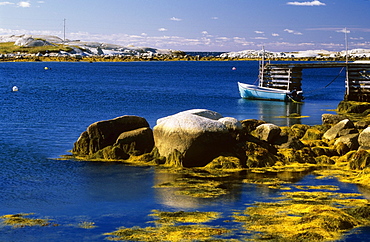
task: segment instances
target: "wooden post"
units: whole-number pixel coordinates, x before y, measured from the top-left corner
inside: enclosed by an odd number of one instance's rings
[[[355,63],[349,63],[347,68],[348,68],[347,72],[348,78],[346,83],[348,90],[346,90],[345,100],[350,101],[370,102],[370,66],[369,64]]]

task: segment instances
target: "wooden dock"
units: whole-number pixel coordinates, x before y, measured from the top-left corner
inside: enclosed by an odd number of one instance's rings
[[[293,91],[291,90],[301,91],[302,73],[302,69],[323,68],[333,68],[342,67],[346,68],[346,72],[345,91],[344,100],[351,101],[357,101],[370,102],[370,62],[366,63],[356,62],[347,63],[329,62],[324,62],[322,63],[280,63],[276,64],[268,63],[264,67],[260,67],[260,76],[263,81],[261,86],[267,87],[288,90]]]

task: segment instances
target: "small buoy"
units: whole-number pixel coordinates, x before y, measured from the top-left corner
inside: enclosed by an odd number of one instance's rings
[[[47,67],[44,67],[45,70],[49,70],[51,68]]]
[[[236,70],[236,67],[232,67],[232,70]]]
[[[18,87],[17,86],[13,86],[12,89],[13,93],[14,92],[18,91]]]

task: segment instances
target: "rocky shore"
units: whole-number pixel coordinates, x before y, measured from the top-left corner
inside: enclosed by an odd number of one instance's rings
[[[124,116],[111,120],[97,122],[91,125],[83,132],[75,143],[72,152],[75,157],[87,159],[112,160],[120,160],[129,162],[133,160],[151,164],[180,167],[196,167],[235,168],[240,169],[270,167],[278,165],[286,165],[294,163],[302,163],[328,165],[343,163],[351,169],[365,169],[370,163],[370,156],[367,150],[370,149],[370,122],[366,119],[370,108],[370,104],[342,101],[338,106],[338,115],[322,114],[322,124],[311,126],[303,124],[296,124],[290,127],[282,127],[259,120],[249,119],[240,121],[230,117],[225,117],[214,111],[200,109],[190,110],[157,120],[157,124],[152,130],[145,118],[134,116]]]
[[[338,104],[337,114],[322,114],[322,124],[311,126],[303,124],[296,124],[290,127],[282,127],[256,119],[239,120],[231,117],[224,117],[217,112],[201,109],[189,110],[159,119],[152,130],[145,118],[134,116],[124,116],[92,124],[83,132],[75,143],[72,152],[72,157],[89,161],[122,162],[134,165],[155,166],[160,172],[182,174],[179,180],[156,185],[155,188],[176,188],[177,193],[182,195],[205,198],[214,198],[228,193],[227,188],[233,181],[241,179],[243,183],[252,183],[262,185],[269,189],[278,190],[280,195],[275,202],[259,202],[241,211],[235,211],[233,221],[242,225],[255,241],[332,241],[340,239],[344,233],[370,224],[370,207],[365,194],[336,192],[337,188],[331,185],[307,187],[295,186],[298,191],[289,191],[290,174],[299,174],[303,177],[307,174],[315,174],[318,180],[335,177],[342,182],[358,184],[365,190],[370,188],[370,103],[364,103],[343,101]],[[193,232],[202,228],[207,230],[197,234],[197,238],[212,238],[213,229],[200,226],[187,227],[176,225],[141,228],[124,228],[111,233],[112,239],[131,240],[136,237],[143,241],[150,241],[152,236],[160,236],[162,230],[171,231]],[[169,216],[187,217],[189,213],[180,212],[167,212]],[[232,233],[229,229],[219,228],[217,235]],[[205,216],[193,211],[192,216]],[[150,232],[151,236],[145,237]]]

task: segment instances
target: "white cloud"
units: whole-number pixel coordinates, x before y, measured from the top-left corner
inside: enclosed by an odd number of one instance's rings
[[[326,4],[321,2],[317,0],[313,0],[315,1],[307,2],[296,2],[298,1],[292,2],[288,2],[287,5],[302,6],[325,6]]]
[[[302,33],[294,30],[288,29],[284,29],[284,31],[290,33],[290,34],[299,35],[304,35]]]
[[[182,19],[174,17],[170,18],[171,21],[182,21]]]
[[[15,3],[7,2],[0,2],[0,6],[8,5],[12,5]]]
[[[272,33],[271,35],[275,37],[278,37],[280,35],[276,33]]]
[[[264,34],[264,32],[262,31],[254,31],[255,33],[260,34]]]
[[[349,38],[352,40],[363,40],[365,38],[361,37],[357,38],[351,37]]]
[[[205,35],[208,35],[208,33],[209,32],[205,31],[200,32]]]
[[[284,29],[284,31],[290,33],[294,33],[294,30],[286,29]]]
[[[211,19],[216,20],[220,19],[217,17],[212,17]]]
[[[163,28],[159,28],[158,31],[163,32],[167,31],[169,29]]]
[[[265,37],[256,37],[254,38],[251,39],[261,40],[268,39]]]
[[[30,2],[22,1],[20,2],[19,2],[16,4],[20,7],[26,8],[31,6]]]

